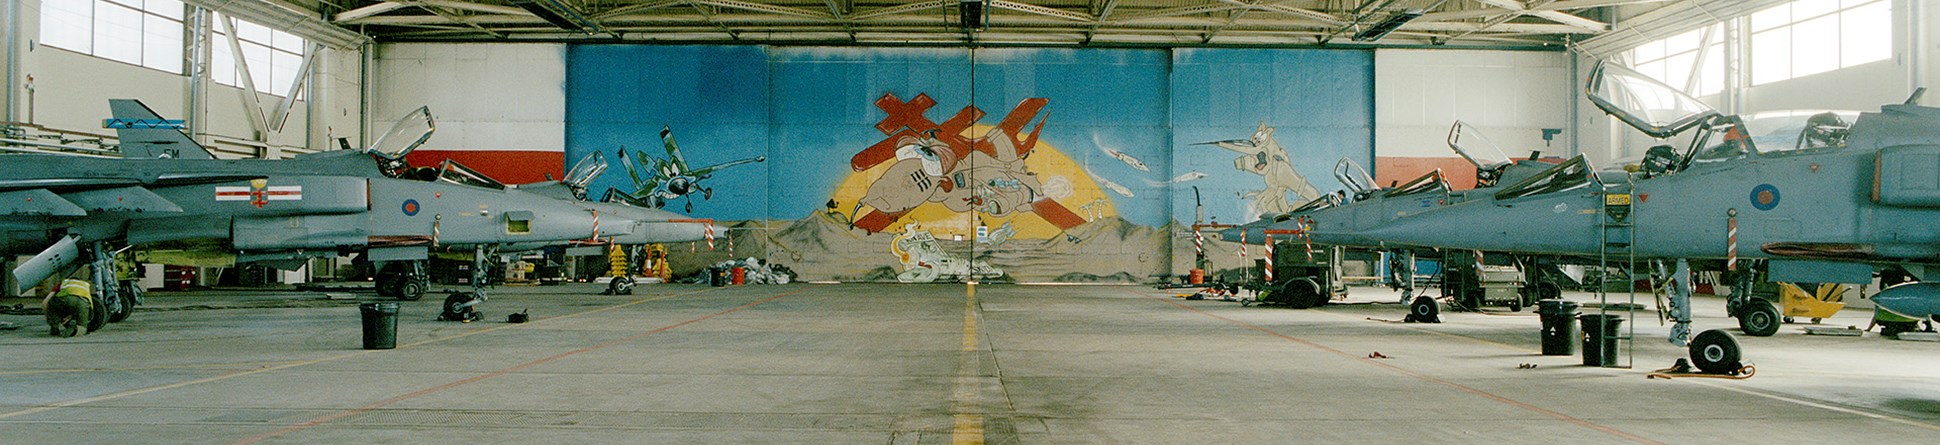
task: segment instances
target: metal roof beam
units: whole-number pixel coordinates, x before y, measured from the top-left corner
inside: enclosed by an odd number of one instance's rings
[[[1052,8],[1025,4],[1008,0],[987,0],[991,7],[1005,9],[1033,14],[1059,18],[1085,23],[1091,23],[1096,20],[1095,16]]]

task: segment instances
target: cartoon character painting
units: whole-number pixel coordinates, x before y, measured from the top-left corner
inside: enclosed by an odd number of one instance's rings
[[[858,153],[851,159],[851,167],[859,173],[888,162],[889,167],[870,184],[852,208],[852,225],[872,233],[882,231],[921,205],[935,203],[954,213],[976,212],[996,218],[1031,212],[1059,229],[1074,227],[1087,221],[1057,201],[1057,197],[1047,192],[1047,182],[1066,184],[1048,189],[1069,189],[1069,179],[1043,180],[1025,163],[1036,147],[1045,121],[1036,117],[1049,101],[1042,98],[1025,99],[999,123],[974,138],[963,135],[983,113],[974,107],[966,107],[941,124],[928,120],[922,114],[936,102],[922,93],[907,103],[887,93],[876,104],[890,114],[876,126],[888,137]],[[1021,130],[1033,119],[1039,120],[1027,134]]]
[[[1262,122],[1251,138],[1200,143],[1194,145],[1212,145],[1242,154],[1233,161],[1236,170],[1261,176],[1264,180],[1264,188],[1256,191],[1241,192],[1240,197],[1249,200],[1250,215],[1286,213],[1305,201],[1318,197],[1320,192],[1302,175],[1294,168],[1286,151],[1273,137],[1275,129]]]

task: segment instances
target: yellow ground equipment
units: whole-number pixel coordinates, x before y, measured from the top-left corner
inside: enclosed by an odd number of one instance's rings
[[[1842,300],[1847,290],[1846,286],[1834,283],[1826,283],[1820,284],[1810,292],[1793,283],[1779,283],[1782,306],[1782,313],[1788,323],[1795,317],[1809,317],[1815,323],[1836,313],[1847,305]]]
[[[622,246],[612,243],[609,247],[608,257],[609,261],[609,272],[608,276],[617,277],[631,276],[627,273],[628,262],[628,258]]]
[[[646,246],[646,260],[643,265],[643,272],[646,277],[659,278],[663,283],[672,282],[672,272],[667,260],[667,252],[664,246],[660,244],[651,244]]]

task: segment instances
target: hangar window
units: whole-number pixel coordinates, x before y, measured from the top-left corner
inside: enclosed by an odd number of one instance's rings
[[[1717,24],[1645,44],[1633,49],[1630,53],[1631,66],[1637,71],[1668,85],[1674,86],[1693,96],[1705,96],[1721,93],[1724,87],[1724,55],[1723,48],[1726,36],[1722,24]],[[1698,73],[1696,77],[1692,78],[1694,67]]]
[[[1800,0],[1753,13],[1749,19],[1751,80],[1753,85],[1760,85],[1892,58],[1892,2],[1885,0]]]
[[[183,71],[183,52],[185,7],[180,0],[48,0],[43,2],[40,17],[40,43],[50,46],[177,74]]]
[[[292,34],[242,20],[236,19],[235,28],[248,70],[249,79],[259,93],[282,96],[297,77],[308,42]],[[217,83],[240,88],[244,85],[241,79],[242,68],[237,66],[225,30],[220,21],[229,19],[221,14],[216,14],[217,23],[213,28],[211,47],[212,53],[210,74]]]

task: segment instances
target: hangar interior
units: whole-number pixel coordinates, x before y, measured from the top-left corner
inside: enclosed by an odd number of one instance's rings
[[[1650,138],[1627,130],[1583,99],[1581,80],[1598,60],[1619,60],[1692,93],[1720,110],[1741,114],[1794,109],[1861,109],[1898,101],[1940,72],[1920,44],[1919,5],[1783,6],[1784,2],[1564,2],[1534,6],[1513,2],[1290,2],[1139,2],[995,3],[966,28],[962,11],[981,3],[868,4],[564,2],[565,22],[553,23],[515,3],[273,2],[159,4],[78,4],[54,8],[22,1],[9,29],[7,119],[64,141],[114,143],[99,124],[109,98],[136,98],[176,119],[223,157],[284,157],[370,142],[393,118],[428,105],[441,130],[409,159],[417,166],[452,158],[510,185],[560,177],[571,162],[597,152],[626,167],[666,157],[656,132],[670,129],[694,167],[762,157],[768,161],[724,168],[674,207],[719,222],[720,240],[708,256],[686,245],[670,249],[680,276],[727,258],[773,259],[810,281],[894,281],[909,268],[895,243],[926,243],[973,267],[981,278],[1020,282],[1148,282],[1194,269],[1194,250],[1180,235],[1195,223],[1245,223],[1341,188],[1331,169],[1343,157],[1365,167],[1380,185],[1409,180],[1439,167],[1457,188],[1472,185],[1472,167],[1442,142],[1457,119],[1475,127],[1514,156],[1586,157],[1604,167],[1635,161]],[[900,118],[942,122],[969,107],[988,117],[970,125],[985,126],[1039,99],[1028,134],[1043,146],[1008,173],[1036,178],[1029,196],[998,196],[977,210],[933,199],[913,209],[857,155],[892,138]],[[1236,244],[1215,241],[1209,270],[1243,268]],[[592,182],[592,191],[639,189],[618,165]],[[1258,134],[1273,146],[1224,148],[1212,142],[1249,139]],[[322,270],[286,274],[285,282],[338,274]],[[1398,29],[1371,40],[1385,21],[1400,21]],[[891,104],[934,103],[920,110]]]
[[[467,403],[381,396],[451,375],[501,376],[774,301],[809,300],[776,318],[717,328],[761,345],[771,330],[796,336],[767,348],[731,344],[680,344],[676,356],[709,366],[824,372],[804,379],[829,391],[859,384],[909,404],[841,405],[838,394],[778,394],[776,411],[761,411],[770,429],[726,419],[763,394],[719,395],[740,373],[673,390],[691,370],[646,370],[670,404],[720,396],[688,413],[607,400],[608,416],[559,432],[603,441],[893,442],[1367,442],[1348,431],[1395,407],[1352,404],[1343,418],[1268,415],[1269,427],[1215,414],[1160,421],[1141,436],[1139,410],[1297,410],[1342,399],[1455,391],[1500,402],[1504,417],[1451,423],[1438,413],[1468,409],[1467,400],[1432,400],[1395,435],[1472,443],[1550,428],[1500,420],[1532,417],[1564,429],[1559,436],[1649,444],[1717,439],[1633,416],[1657,396],[1701,416],[1706,407],[1791,401],[1781,413],[1746,412],[1754,422],[1831,415],[1823,430],[1866,431],[1890,443],[1940,432],[1935,360],[1914,359],[1856,378],[1821,360],[1817,347],[1873,358],[1934,355],[1919,344],[1855,347],[1796,336],[1764,346],[1768,363],[1793,366],[1771,384],[1701,396],[1541,361],[1564,370],[1537,379],[1587,382],[1615,402],[1599,408],[1524,389],[1472,358],[1530,351],[1533,324],[1501,321],[1559,297],[1622,314],[1625,379],[1683,354],[1689,321],[1763,332],[1784,319],[1932,331],[1920,316],[1879,319],[1868,297],[1937,263],[1930,152],[1877,147],[1847,188],[1797,185],[1772,168],[1707,189],[1731,196],[1731,216],[1647,220],[1650,193],[1638,192],[1638,229],[1703,234],[1704,253],[1614,265],[1610,223],[1598,225],[1605,250],[1578,262],[1499,255],[1486,246],[1383,241],[1335,248],[1309,238],[1328,230],[1301,215],[1383,194],[1422,201],[1373,219],[1426,215],[1478,195],[1462,191],[1543,186],[1490,168],[1525,160],[1565,167],[1578,160],[1597,185],[1634,184],[1650,177],[1656,146],[1693,149],[1827,109],[1877,113],[1883,105],[1921,103],[1919,91],[1940,83],[1940,6],[1926,0],[1,0],[6,94],[0,95],[0,199],[26,203],[84,181],[89,190],[218,184],[210,200],[254,207],[321,205],[331,189],[230,163],[221,174],[171,179],[166,159],[158,175],[118,183],[114,165],[80,173],[27,173],[29,155],[121,158],[133,144],[124,129],[161,124],[221,160],[320,159],[425,135],[395,159],[372,158],[390,178],[422,178],[518,194],[475,200],[399,184],[410,199],[394,202],[380,190],[385,178],[365,180],[362,206],[324,216],[369,215],[353,234],[335,233],[296,209],[245,224],[243,213],[210,220],[141,221],[143,209],[94,244],[93,228],[27,203],[4,209],[8,271],[65,257],[60,273],[3,275],[7,304],[39,305],[73,276],[114,287],[104,270],[123,269],[119,335],[156,330],[159,341],[240,351],[255,367],[184,365],[153,384],[119,381],[105,390],[54,386],[63,340],[38,334],[37,316],[1,336],[25,349],[25,369],[0,370],[0,421],[55,439],[64,419],[142,409],[169,386],[375,358],[285,337],[262,345],[214,339],[257,334],[201,318],[141,328],[140,317],[194,317],[196,307],[297,319],[289,332],[339,337],[357,327],[308,311],[347,293],[493,295],[559,326],[591,318],[634,330],[495,339],[449,350],[480,330],[408,319],[393,326],[405,346],[441,360],[509,347],[493,364],[439,370],[399,385],[333,401],[328,393],[271,408],[197,406],[209,418],[116,423],[95,438],[168,430],[182,441],[366,441],[375,430],[423,442],[439,408],[454,424],[538,426],[534,412],[577,413],[594,380],[511,416],[476,398]],[[1706,129],[1651,136],[1600,103],[1603,73],[1631,73],[1693,99],[1717,116],[1669,123]],[[1357,372],[1316,371],[1316,381],[1363,389],[1197,404],[1179,402],[1302,360],[1369,364],[1377,382],[1360,387]],[[1739,212],[1760,274],[1822,278],[1746,310],[1739,297],[1665,302],[1672,268],[1706,298],[1750,287],[1737,280]],[[923,331],[946,347],[862,357],[904,367],[846,375],[810,351],[901,348],[864,337]],[[1197,394],[1187,379],[1112,370],[1197,359],[1227,362]],[[1444,221],[1486,242],[1547,237],[1507,219]],[[993,344],[1055,339],[1022,358],[1022,377],[1007,381]],[[1231,328],[1269,335],[1210,353],[1185,337]],[[526,209],[520,201],[567,184],[570,218]],[[583,313],[571,295],[624,291],[652,295]],[[1838,225],[1805,217],[1756,218],[1776,206],[1827,206]],[[1407,314],[1428,294],[1437,325],[1362,325]],[[491,221],[496,242],[458,242],[473,212]],[[1274,261],[1323,264],[1298,292]],[[1449,358],[1448,365],[1388,364],[1380,351]],[[1659,111],[1685,103],[1643,90],[1618,91]],[[1074,391],[1074,371],[1132,388]],[[351,236],[352,242],[302,245],[245,239]],[[575,233],[545,242],[509,240],[553,225]],[[155,117],[124,117],[110,99],[138,99]],[[1357,303],[1296,313],[1240,309],[1267,302],[1299,307]],[[671,219],[582,204],[596,200],[672,213]],[[140,365],[96,357],[85,366],[137,374]],[[1932,132],[1884,137],[1902,145],[1936,145]],[[1799,127],[1742,136],[1791,144]],[[1790,426],[1761,436],[1800,441],[1814,427]],[[698,294],[723,298],[696,307],[659,307]],[[561,372],[572,376],[622,372],[602,363]],[[946,379],[951,397],[909,394]],[[409,370],[405,363],[374,363],[370,377]],[[1784,232],[1834,235],[1779,246]],[[1718,431],[1731,419],[1705,417],[1692,431]],[[206,237],[136,235],[140,230],[206,232]],[[710,285],[797,282],[779,290]],[[1907,177],[1909,199],[1880,182]],[[1836,301],[1848,309],[1835,316],[1808,311]],[[1707,168],[1703,152],[1671,170]],[[1245,229],[1293,218],[1295,229]],[[1403,245],[1435,249],[1434,256],[1386,249]],[[137,346],[110,344],[89,351],[110,354]],[[189,426],[221,425],[210,434],[184,433]]]

